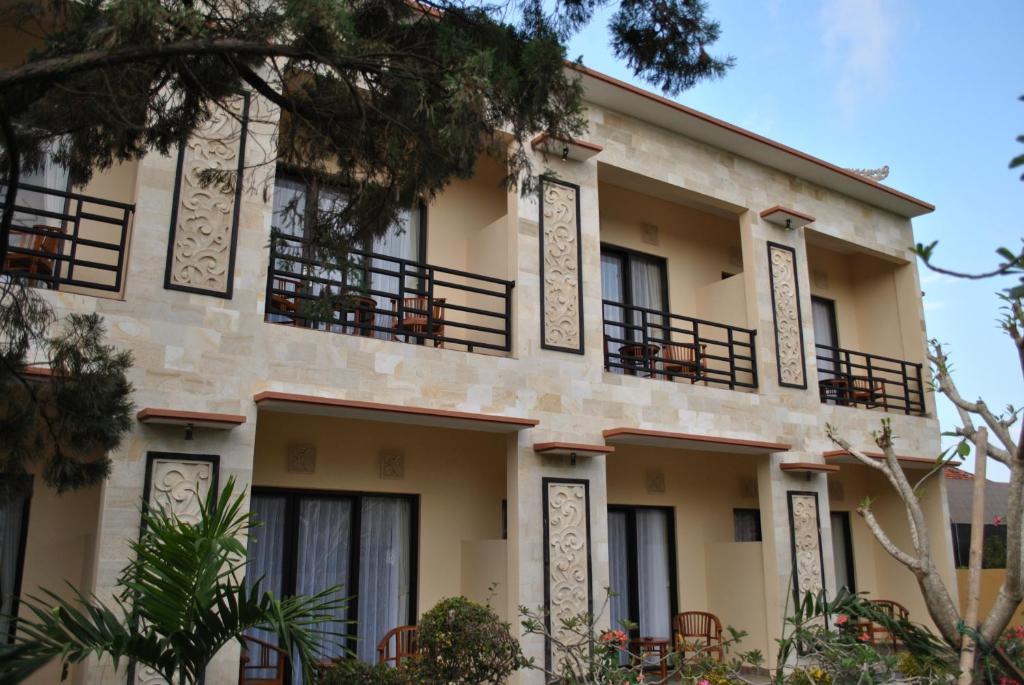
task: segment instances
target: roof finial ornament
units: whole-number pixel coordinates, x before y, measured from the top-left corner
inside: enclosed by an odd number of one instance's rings
[[[867,178],[877,182],[881,182],[888,177],[890,170],[889,165],[885,165],[879,168],[870,169],[852,168],[847,168],[848,171]]]

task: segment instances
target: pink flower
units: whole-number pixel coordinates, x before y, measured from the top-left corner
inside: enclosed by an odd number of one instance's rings
[[[703,679],[699,681],[698,681],[697,685],[710,685],[710,683],[707,679]]]
[[[1024,625],[1017,627],[1014,631],[1014,637],[1020,639],[1024,639]]]
[[[624,631],[621,630],[605,631],[600,637],[601,641],[607,644],[617,644],[624,647],[628,639]]]
[[[993,520],[993,524],[997,526],[999,526],[1003,525],[1004,520],[1002,516],[998,515],[996,515]]]
[[[846,625],[849,620],[849,616],[845,615],[840,615],[836,618],[835,625],[840,626]]]
[[[872,639],[868,632],[864,632],[859,635],[858,639],[862,642],[868,642]]]
[[[1010,677],[1004,675],[1000,678],[999,685],[1021,685],[1017,680]]]

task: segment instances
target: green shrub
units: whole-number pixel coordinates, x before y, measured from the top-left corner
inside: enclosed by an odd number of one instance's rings
[[[509,624],[504,622],[489,608],[475,603],[462,596],[443,600],[422,616],[418,626],[417,638],[420,656],[414,664],[415,682],[451,685],[501,684],[505,682],[510,675],[525,665],[519,643],[511,633]]]
[[[410,677],[405,668],[399,669],[379,664],[371,665],[354,658],[336,660],[329,666],[323,666],[318,668],[315,680],[316,685],[402,685],[408,681]]]

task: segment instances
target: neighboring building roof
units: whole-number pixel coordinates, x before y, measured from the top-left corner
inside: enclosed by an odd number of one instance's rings
[[[947,498],[951,524],[970,524],[973,499],[974,475],[955,469],[961,473],[951,476],[947,473]],[[996,516],[1006,518],[1008,494],[1008,483],[987,481],[985,492],[985,505],[984,524],[992,524]]]
[[[933,205],[884,185],[866,177],[780,143],[581,65],[570,65],[582,75],[587,101],[627,114],[793,175],[907,218],[912,218],[935,211]]]

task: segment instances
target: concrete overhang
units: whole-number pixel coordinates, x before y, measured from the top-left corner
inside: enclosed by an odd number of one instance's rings
[[[406,405],[397,405],[270,391],[264,391],[255,395],[253,399],[260,411],[267,411],[350,419],[376,421],[498,433],[511,433],[534,427],[540,422],[536,419],[436,409]]]
[[[614,446],[602,445],[597,445],[563,442],[542,442],[534,444],[534,452],[538,454],[567,456],[590,457],[599,456],[605,454],[612,454],[615,450]]]
[[[246,416],[221,413],[190,411],[148,407],[139,411],[136,417],[139,422],[146,425],[158,425],[191,426],[201,428],[224,429],[231,429],[246,422]]]
[[[570,65],[570,69],[581,75],[586,101],[629,115],[701,142],[768,166],[906,218],[917,217],[934,211],[935,207],[931,204],[808,154],[604,74],[579,65]]]
[[[700,435],[653,430],[629,427],[618,427],[603,431],[605,442],[611,445],[636,445],[677,449],[683,449],[708,452],[723,452],[735,454],[766,454],[789,451],[792,446],[788,444],[742,439],[729,437]]]
[[[897,455],[897,460],[903,468],[927,469],[936,466],[936,458],[931,457],[904,455]],[[839,449],[822,453],[826,461],[838,464],[847,464],[864,465],[845,450]],[[861,451],[865,455],[880,462],[885,458],[883,452],[873,451]],[[945,466],[959,466],[962,462],[952,461],[945,464]]]

